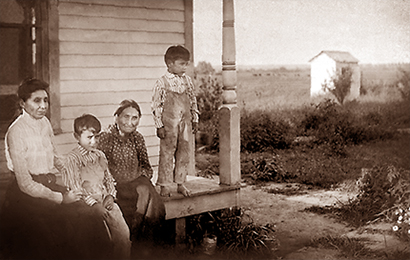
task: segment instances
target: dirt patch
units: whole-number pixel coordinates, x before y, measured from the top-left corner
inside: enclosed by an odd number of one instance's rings
[[[354,190],[347,188],[342,188],[331,190],[315,190],[299,184],[284,184],[270,183],[263,186],[244,185],[241,189],[241,204],[247,214],[251,216],[255,223],[262,225],[269,223],[274,225],[276,230],[276,237],[280,243],[279,249],[276,253],[277,259],[346,259],[336,247],[333,249],[317,247],[313,247],[311,244],[312,239],[329,236],[346,236],[350,238],[358,238],[363,240],[369,249],[381,251],[408,250],[408,246],[399,240],[392,234],[390,223],[384,223],[369,225],[360,229],[355,229],[327,215],[321,215],[310,212],[304,211],[304,209],[312,206],[328,206],[335,205],[339,202],[346,202],[349,198],[353,198],[356,194]]]

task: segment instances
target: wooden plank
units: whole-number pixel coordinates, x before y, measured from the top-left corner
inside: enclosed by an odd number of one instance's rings
[[[107,92],[85,93],[69,93],[61,95],[61,104],[63,107],[70,106],[81,106],[84,104],[91,105],[95,105],[110,104],[117,105],[124,99],[133,99],[138,102],[145,101],[150,101],[152,98],[152,90],[145,90],[141,91],[135,90],[137,91],[117,91]],[[106,116],[112,115],[111,113]]]
[[[147,146],[147,152],[149,156],[158,155],[159,155],[159,146]]]
[[[184,44],[187,49],[190,50],[191,56],[191,61],[195,60],[194,59],[194,52],[193,31],[193,0],[184,0],[185,10],[185,21],[184,25],[185,39],[185,44]]]
[[[88,5],[107,5],[112,6],[135,7],[158,8],[164,9],[168,9],[183,10],[183,0],[154,0],[156,1],[150,0],[133,0],[135,1],[127,0],[113,0],[109,1],[105,0],[60,0],[60,2],[74,3]]]
[[[69,119],[73,119],[85,113],[90,113],[98,117],[104,116],[111,115],[114,121],[114,113],[118,106],[117,104],[105,104],[101,105],[84,106],[68,107],[62,107],[62,118]],[[138,102],[142,113],[143,122],[147,122],[153,126],[153,121],[151,111],[151,102]]]
[[[100,43],[64,42],[60,42],[60,53],[63,55],[70,55],[68,54],[77,55],[111,55],[115,56],[120,55],[157,55],[165,53],[165,50],[169,47],[169,43],[144,44],[142,43]],[[172,44],[183,44],[183,42],[175,42]]]
[[[60,60],[60,67],[64,68],[69,67],[138,67],[142,66],[151,67],[164,67],[165,69],[164,57],[163,53],[158,53],[155,55],[110,55],[108,59],[106,55],[76,55],[72,54],[66,55],[61,55]]]
[[[108,105],[104,104],[102,105],[85,106],[67,107],[62,107],[62,118],[67,119],[73,119],[85,113],[90,113],[98,117],[106,117],[110,114],[114,121],[114,113],[118,106],[119,105]],[[146,125],[147,124],[153,125],[153,120],[150,108],[151,102],[147,102],[143,103],[142,102],[138,102],[140,106],[142,113],[140,124]]]
[[[77,15],[81,13],[84,16],[112,17],[117,18],[130,18],[134,19],[136,16],[140,19],[153,19],[158,20],[158,19],[170,21],[183,20],[183,9],[173,6],[169,7],[173,9],[169,9],[161,8],[158,6],[149,7],[143,6],[134,6],[96,5],[73,3],[61,2],[59,8],[61,15]],[[114,4],[118,2],[116,1]]]
[[[166,209],[166,219],[182,218],[188,216],[235,206],[239,206],[239,200],[240,188],[236,185],[234,186],[220,185],[214,180],[191,176],[187,177],[186,187],[191,190],[192,194],[190,197],[186,197],[176,192],[176,185],[172,191],[172,196],[168,198],[163,198]]]
[[[72,132],[73,130],[73,119],[62,119],[61,122],[62,131],[63,133]],[[107,126],[113,123],[114,123],[114,121],[113,117],[104,117],[100,116],[99,119],[101,123],[102,126]],[[151,130],[150,135],[156,134],[155,133],[155,128],[152,122],[149,118],[144,121],[146,122],[144,125],[144,122],[140,123],[142,127],[143,126],[147,126],[151,127]]]
[[[178,246],[179,245],[183,244],[185,242],[186,234],[186,219],[184,218],[178,218],[176,219],[175,220],[176,233],[175,242]]]
[[[78,80],[66,80],[61,82],[61,94],[78,93],[104,92],[121,91],[139,91],[143,90],[148,91],[152,91],[156,81],[160,76],[150,79],[145,78],[135,79],[113,80],[90,80],[86,81]],[[166,69],[163,69],[163,74],[165,73]],[[142,100],[138,102],[143,102]]]
[[[132,19],[113,18],[107,17],[94,17],[74,16],[60,15],[59,20],[61,29],[77,29],[100,30],[125,31],[134,31],[157,32],[165,32],[184,33],[184,21],[166,21],[154,20]]]
[[[144,75],[148,78],[159,78],[165,72],[163,67],[154,67],[150,68],[144,67],[133,68],[125,67],[123,68],[61,68],[60,71],[61,80],[103,80],[101,79],[110,80],[115,80],[138,79],[139,75]]]
[[[116,42],[121,43],[158,43],[158,42],[171,44],[175,42],[184,42],[184,34],[180,32],[161,32],[139,31],[127,30],[129,31],[118,31],[95,29],[90,30],[78,29],[60,29],[60,40],[63,42],[99,42],[112,43]]]
[[[68,133],[63,133],[56,135],[55,134],[54,142],[55,146],[65,145],[68,144],[72,144],[74,140],[73,131],[72,131]]]
[[[50,98],[51,102],[50,109],[50,121],[52,125],[53,129],[57,133],[61,131],[60,119],[61,113],[60,109],[61,105],[60,100],[60,67],[59,57],[60,53],[59,36],[58,0],[49,0],[48,21],[48,60],[49,78],[45,80],[49,82],[50,88]]]

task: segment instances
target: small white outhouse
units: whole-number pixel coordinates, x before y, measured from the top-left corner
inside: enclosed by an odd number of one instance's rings
[[[360,96],[360,68],[358,64],[359,60],[357,59],[348,52],[338,51],[322,51],[317,55],[312,58],[309,62],[311,63],[311,83],[310,96],[313,97],[325,94],[326,90],[323,88],[323,84],[331,82],[332,78],[336,75],[341,72],[342,68],[349,67],[352,69],[352,83],[349,95],[345,98],[348,100],[352,100]]]

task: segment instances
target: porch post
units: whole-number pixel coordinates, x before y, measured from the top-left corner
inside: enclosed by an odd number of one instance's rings
[[[237,79],[236,74],[236,58],[235,41],[234,18],[234,0],[223,0],[223,46],[222,65],[223,91],[222,95],[223,103],[219,111],[220,118],[219,127],[219,146],[220,152],[219,156],[220,164],[220,184],[231,185],[238,184],[241,178],[240,167],[240,112],[237,104],[236,83]]]

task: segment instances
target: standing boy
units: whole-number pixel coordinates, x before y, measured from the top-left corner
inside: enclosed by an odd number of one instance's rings
[[[153,93],[152,104],[152,111],[156,128],[157,135],[160,139],[160,154],[157,185],[161,187],[160,196],[170,196],[170,186],[173,182],[177,183],[177,192],[190,197],[190,191],[185,187],[184,183],[187,175],[190,155],[193,152],[189,143],[190,136],[198,130],[199,115],[196,98],[194,92],[194,86],[190,77],[185,74],[190,58],[190,52],[181,45],[169,47],[165,54],[165,62],[168,68],[167,72],[161,78],[156,81]]]
[[[79,117],[74,120],[74,136],[78,142],[78,146],[71,151],[62,162],[63,166],[63,178],[64,184],[72,190],[81,191],[83,195],[82,198],[85,203],[92,207],[102,215],[113,243],[113,257],[127,260],[130,256],[131,245],[129,229],[127,224],[119,207],[114,201],[116,194],[115,181],[109,171],[107,159],[102,151],[96,149],[97,144],[96,137],[101,129],[101,125],[99,121],[95,116],[89,114],[85,114]]]

